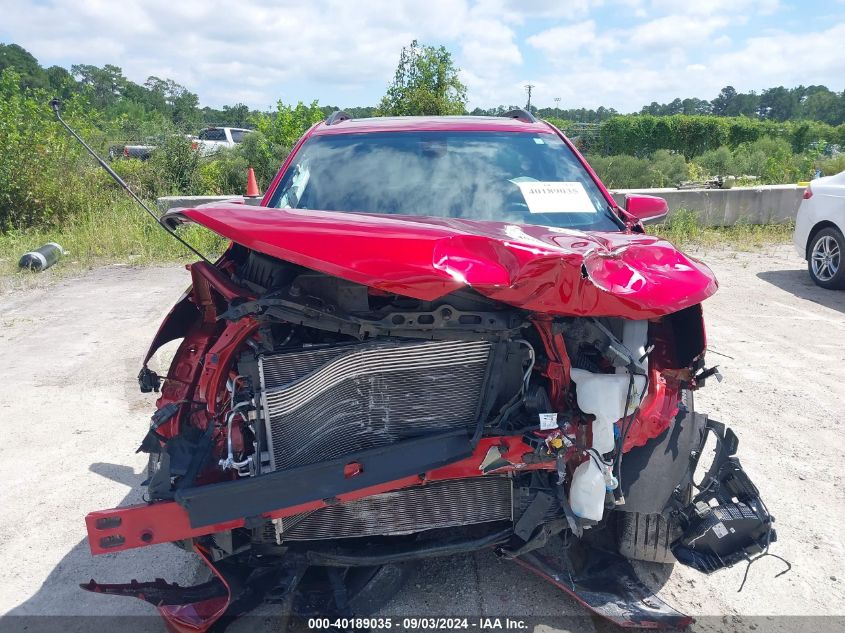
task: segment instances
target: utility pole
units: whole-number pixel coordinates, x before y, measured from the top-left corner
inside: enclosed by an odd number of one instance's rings
[[[560,115],[559,107],[559,103],[562,99],[559,97],[554,97],[555,107],[555,113],[558,118]]]
[[[526,109],[530,112],[531,105],[531,101],[532,89],[536,86],[532,84],[526,84],[525,87],[528,97]]]

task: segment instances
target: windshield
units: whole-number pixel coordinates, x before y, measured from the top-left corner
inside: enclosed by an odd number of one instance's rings
[[[555,134],[438,131],[434,132],[395,132],[314,136],[302,146],[273,195],[270,207],[462,218],[605,231],[618,231],[624,226],[609,209],[608,203],[593,180],[567,145]]]

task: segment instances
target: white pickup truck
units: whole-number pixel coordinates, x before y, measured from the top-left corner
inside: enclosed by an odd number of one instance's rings
[[[207,127],[200,131],[197,137],[192,143],[192,148],[196,150],[202,155],[209,155],[218,151],[223,148],[230,148],[234,147],[242,142],[246,134],[249,134],[252,130],[242,128],[226,127]]]

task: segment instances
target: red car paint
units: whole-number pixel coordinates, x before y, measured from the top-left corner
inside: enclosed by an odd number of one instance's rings
[[[208,554],[196,545],[194,545],[194,551],[209,569],[225,587],[227,595],[212,598],[197,602],[180,605],[159,605],[157,609],[164,620],[170,633],[203,633],[224,614],[230,603],[231,597],[231,590],[225,579],[214,566]]]
[[[579,231],[477,220],[253,207],[235,204],[220,204],[180,210],[176,213],[244,246],[305,267],[384,291],[426,300],[437,299],[466,285],[493,299],[524,309],[557,315],[622,317],[632,319],[655,318],[701,302],[717,290],[715,275],[703,264],[683,255],[669,243],[654,236],[635,233]]]
[[[194,528],[190,524],[187,511],[177,503],[171,501],[152,504],[142,504],[92,512],[85,517],[91,553],[97,555],[202,536],[241,527],[246,523],[244,519]],[[534,450],[522,442],[522,436],[482,438],[471,456],[452,464],[429,471],[422,477],[415,475],[348,493],[337,494],[337,499],[342,502],[350,501],[381,493],[422,485],[428,482],[484,475],[478,467],[492,447],[498,447],[504,460],[508,461],[511,465],[491,471],[498,473],[544,469],[554,470],[554,462],[526,464],[521,457]],[[267,513],[262,517],[270,519],[287,517],[325,507],[326,501],[316,497],[313,501]]]

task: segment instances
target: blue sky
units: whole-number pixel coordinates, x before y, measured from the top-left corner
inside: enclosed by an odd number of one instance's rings
[[[239,101],[263,110],[281,98],[287,102],[317,99],[323,104],[347,106],[376,104],[393,74],[402,45],[415,38],[426,44],[443,44],[453,52],[468,88],[469,108],[525,103],[524,84],[535,84],[534,104],[554,107],[554,97],[561,97],[560,107],[613,107],[623,112],[637,110],[644,104],[686,96],[712,99],[728,83],[741,91],[758,90],[777,85],[824,84],[836,91],[845,90],[845,1],[717,0],[684,3],[667,0],[428,0],[424,2],[324,0],[299,1],[129,0],[4,0],[4,15],[0,27],[0,41],[18,43],[32,52],[44,65],[82,63],[119,65],[130,79],[141,83],[150,75],[172,78],[198,93],[202,104],[216,106]]]

